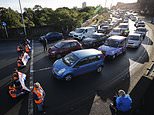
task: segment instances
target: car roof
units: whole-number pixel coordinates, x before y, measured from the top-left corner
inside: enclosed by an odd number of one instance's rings
[[[120,25],[128,25],[128,23],[120,23]]]
[[[106,34],[100,33],[94,32],[96,33],[91,34],[94,35],[104,35]]]
[[[113,30],[121,30],[121,28],[120,28],[116,27],[118,28],[113,28]]]
[[[79,42],[76,40],[71,39],[73,40],[63,40],[58,42]]]
[[[84,50],[79,50],[72,52],[73,54],[77,56],[77,57],[81,59],[82,58],[88,57],[94,55],[102,54],[101,51],[99,51],[95,49],[82,49]]]
[[[123,36],[119,36],[115,35],[108,38],[110,40],[111,39],[117,41],[121,41],[127,38]]]
[[[80,28],[77,29],[86,29],[95,28],[93,27],[82,27]]]

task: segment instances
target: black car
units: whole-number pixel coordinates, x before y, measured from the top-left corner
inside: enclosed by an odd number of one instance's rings
[[[82,44],[84,48],[94,48],[98,47],[103,44],[104,44],[104,43],[108,37],[106,37],[108,36],[102,33],[95,33],[93,34],[89,37],[86,38],[82,40]]]
[[[111,27],[109,26],[103,26],[99,29],[98,30],[97,32],[100,33],[108,34],[111,30]]]
[[[47,35],[41,36],[39,40],[40,40],[41,43],[45,37],[46,40],[47,39],[48,42],[57,41],[63,39],[63,34],[58,32],[48,32],[50,33],[45,34]]]

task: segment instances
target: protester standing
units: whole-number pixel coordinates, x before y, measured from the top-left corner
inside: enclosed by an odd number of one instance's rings
[[[40,83],[36,82],[35,84],[34,82],[34,87],[32,92],[33,92],[34,101],[36,104],[39,112],[43,112],[45,115],[46,113],[44,109],[44,104],[45,92],[41,86]]]
[[[44,37],[42,43],[44,48],[44,52],[48,51],[47,50],[47,39],[45,38]]]

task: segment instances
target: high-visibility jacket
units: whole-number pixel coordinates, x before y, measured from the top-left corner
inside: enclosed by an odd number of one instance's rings
[[[17,67],[21,67],[23,64],[21,60],[17,60]]]
[[[25,45],[25,50],[28,54],[30,51],[30,49],[28,45]]]
[[[35,103],[37,104],[41,104],[43,102],[44,98],[44,89],[43,91],[42,87],[36,88],[34,86],[33,93],[35,93],[38,98],[38,100],[34,100]]]

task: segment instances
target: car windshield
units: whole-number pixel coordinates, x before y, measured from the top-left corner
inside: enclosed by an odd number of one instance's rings
[[[103,27],[100,29],[108,29],[108,27]]]
[[[62,42],[59,42],[55,44],[54,47],[59,48],[60,48],[66,43]]]
[[[119,44],[119,42],[112,39],[108,39],[105,43],[104,45],[117,48]]]
[[[138,41],[139,40],[139,36],[128,36],[128,40],[133,40]]]
[[[75,32],[77,33],[81,33],[85,30],[83,29],[76,29]]]
[[[51,32],[50,32],[45,35],[48,36],[53,33]]]
[[[113,29],[112,32],[119,33],[120,33],[120,29]]]
[[[120,25],[119,28],[128,28],[128,25]]]
[[[69,54],[62,58],[63,61],[66,65],[71,66],[78,60],[78,57],[72,53]]]
[[[146,29],[145,29],[139,28],[141,29],[137,29],[137,31],[146,32]]]

